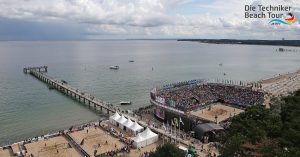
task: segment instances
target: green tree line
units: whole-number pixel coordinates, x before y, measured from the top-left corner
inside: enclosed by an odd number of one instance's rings
[[[258,105],[252,106],[246,109],[245,112],[233,118],[230,126],[221,137],[220,141],[222,145],[219,152],[225,157],[250,156],[283,157],[296,157],[300,156],[300,90],[293,95],[281,98],[273,98],[270,110]]]

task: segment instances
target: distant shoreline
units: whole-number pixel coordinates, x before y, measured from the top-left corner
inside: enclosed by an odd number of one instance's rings
[[[300,40],[246,40],[228,39],[179,39],[176,41],[184,41],[199,42],[204,43],[221,44],[233,44],[250,45],[264,45],[281,46],[287,46],[300,47]]]

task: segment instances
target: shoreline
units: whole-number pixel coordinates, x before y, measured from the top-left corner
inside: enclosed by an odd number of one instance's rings
[[[64,129],[48,133],[43,135],[39,135],[31,138],[27,138],[23,140],[16,142],[12,142],[12,144],[8,144],[6,145],[0,146],[0,149],[3,149],[11,147],[14,145],[24,144],[34,142],[50,139],[50,138],[59,136],[63,133],[69,132],[73,130],[71,129],[81,130],[87,127],[95,125],[99,125],[101,121],[107,119],[106,115],[105,118],[97,120],[98,121],[90,121],[85,123],[72,126],[70,126],[67,130],[67,127]],[[263,85],[263,89],[265,92],[270,93],[270,92],[265,91],[265,88],[271,85],[281,85],[280,88],[284,88],[286,84],[281,83],[284,80],[291,80],[292,83],[297,83],[297,85],[300,85],[299,81],[300,79],[300,69],[297,70],[293,72],[289,72],[281,74],[277,74],[270,78],[263,79],[258,81],[259,82]],[[153,105],[149,105],[147,106],[141,107],[132,111],[133,113],[139,110],[147,109],[147,108],[152,106]],[[295,90],[300,88],[300,86],[295,86]],[[272,95],[279,95],[281,94],[277,94],[271,93]],[[289,94],[289,93],[290,92],[286,93]]]
[[[298,40],[247,40],[229,39],[179,39],[176,41],[181,41],[198,42],[202,43],[219,44],[230,44],[247,45],[258,45],[275,46],[288,46],[296,48],[299,48],[300,46],[300,41]]]
[[[292,76],[296,74],[300,74],[300,69],[297,70],[293,72],[289,72],[280,74],[273,75],[275,76],[273,77],[261,80],[259,81],[263,84],[273,83],[281,79],[287,78]]]
[[[262,80],[260,82],[264,91],[268,93],[269,96],[286,96],[300,89],[300,69],[293,72],[290,72],[282,74],[278,74],[271,78]]]

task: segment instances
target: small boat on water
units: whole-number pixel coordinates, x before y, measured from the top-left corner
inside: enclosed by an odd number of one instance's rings
[[[67,84],[68,84],[68,82],[64,80],[61,80],[62,83]]]
[[[115,65],[117,66],[110,66],[109,69],[118,70],[119,68],[119,66]]]
[[[121,100],[120,105],[131,105],[132,104],[131,101],[122,101]]]
[[[131,61],[131,63],[135,61],[133,60],[129,60],[130,63]]]

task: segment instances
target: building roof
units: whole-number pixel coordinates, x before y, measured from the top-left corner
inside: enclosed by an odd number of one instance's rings
[[[205,133],[214,131],[219,130],[223,130],[225,129],[221,126],[217,124],[213,123],[205,123],[203,124],[198,124],[195,128],[194,130],[197,137],[200,138],[205,134]]]
[[[217,130],[223,130],[224,128],[217,124],[213,123],[203,123],[205,124],[200,124],[195,127],[198,128],[202,130],[204,132],[212,131]]]

